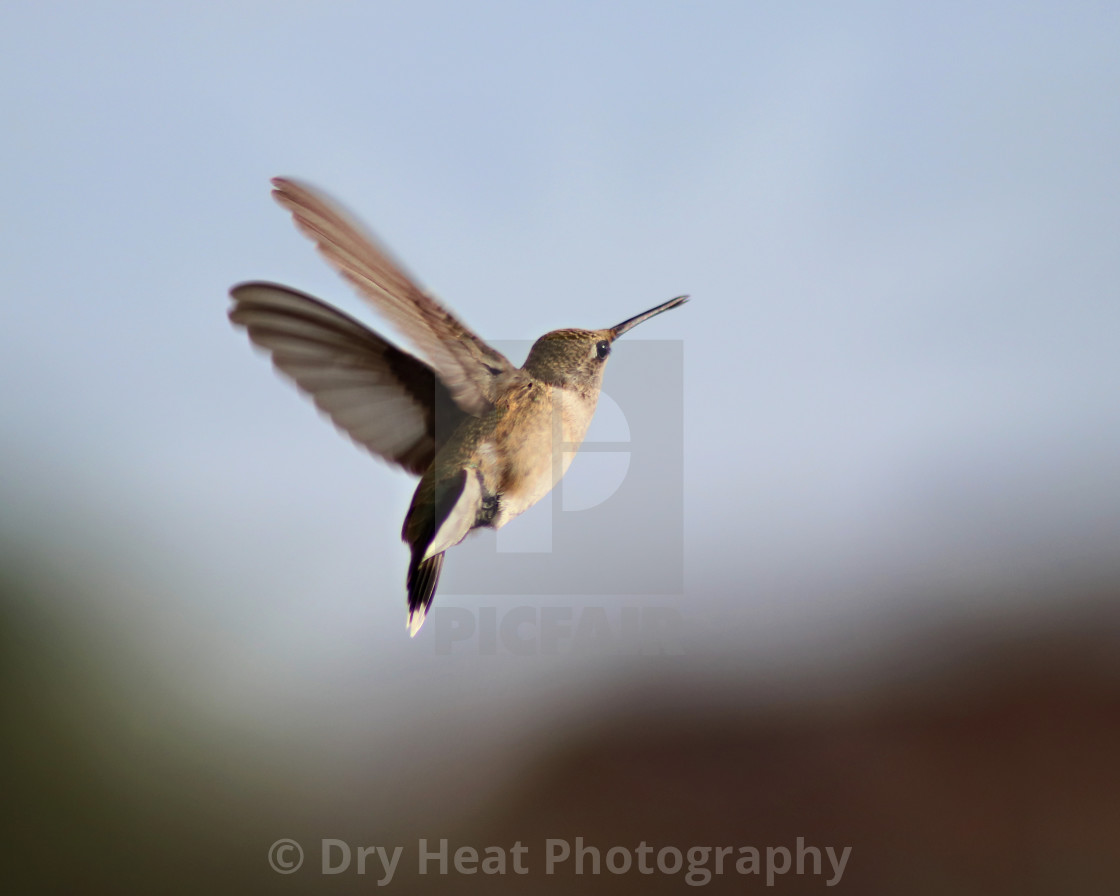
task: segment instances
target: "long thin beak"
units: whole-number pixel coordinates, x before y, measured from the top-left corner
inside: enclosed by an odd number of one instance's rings
[[[681,295],[662,304],[648,310],[617,325],[610,330],[612,341],[639,324],[663,312],[679,306],[687,301],[688,295]]]

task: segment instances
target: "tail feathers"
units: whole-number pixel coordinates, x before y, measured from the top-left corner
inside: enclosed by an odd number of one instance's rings
[[[440,552],[428,558],[411,564],[407,581],[409,604],[408,626],[411,637],[415,637],[422,625],[433,600],[443,563],[444,553]]]

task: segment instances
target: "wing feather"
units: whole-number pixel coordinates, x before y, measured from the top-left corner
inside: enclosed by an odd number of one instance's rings
[[[383,247],[322,194],[305,184],[285,178],[275,178],[273,196],[293,217],[298,228],[313,240],[324,257],[369,301],[410,339],[432,365],[458,405],[466,412],[479,415],[491,407],[501,387],[502,378],[516,370],[508,359],[485,343],[431,296],[421,289]]]
[[[255,282],[235,286],[231,291],[234,304],[229,313],[230,320],[246,329],[252,342],[268,351],[277,369],[313,398],[317,406],[356,442],[381,457],[419,475],[429,467],[439,446],[465,414],[456,406],[448,390],[428,365],[400,350],[352,318],[301,292],[275,284]]]

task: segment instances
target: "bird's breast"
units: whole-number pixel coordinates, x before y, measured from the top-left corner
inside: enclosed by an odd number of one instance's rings
[[[596,405],[596,397],[557,387],[535,384],[536,393],[531,399],[510,407],[503,417],[503,425],[496,428],[493,437],[479,444],[478,459],[486,481],[496,483],[496,491],[500,494],[499,510],[492,524],[496,528],[528,509],[547,494],[566,472],[584,438]]]

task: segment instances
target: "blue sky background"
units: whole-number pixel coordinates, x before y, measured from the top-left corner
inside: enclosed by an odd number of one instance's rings
[[[417,275],[486,339],[523,340],[559,326],[607,326],[683,291],[694,301],[632,335],[684,342],[684,594],[675,602],[689,627],[690,661],[703,670],[780,658],[796,666],[928,615],[1032,613],[1022,584],[1110,569],[1120,538],[1120,103],[1120,9],[1113,4],[233,3],[187,7],[145,3],[7,4],[0,16],[3,325],[0,329],[0,523],[6,541],[58,579],[47,612],[58,625],[144,657],[141,667],[218,716],[300,731],[329,727],[339,762],[391,728],[448,717],[488,723],[526,705],[551,718],[637,668],[626,657],[435,656],[431,642],[404,636],[405,551],[398,534],[413,482],[352,448],[225,321],[229,285],[253,277],[289,282],[381,327],[268,197],[268,178],[287,173],[322,187],[378,232]],[[508,598],[442,596],[469,608]],[[571,562],[609,564],[609,531],[603,553]],[[612,596],[572,600],[614,608]],[[577,460],[570,477],[597,475]]]

